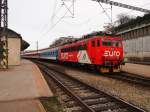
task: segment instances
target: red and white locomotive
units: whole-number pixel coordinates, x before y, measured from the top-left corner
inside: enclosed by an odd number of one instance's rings
[[[70,43],[67,43],[63,45],[59,46],[58,46],[55,48],[48,48],[45,50],[40,50],[40,52],[37,52],[37,57],[36,58],[57,60],[62,63],[64,62],[77,64],[81,64],[85,66],[92,66],[98,69],[102,72],[119,72],[120,70],[120,66],[122,63],[124,58],[123,55],[123,47],[122,38],[106,34],[102,33],[97,33],[99,34],[92,34],[84,36],[82,39],[79,39]],[[22,55],[25,57],[32,57],[32,52],[27,52]],[[35,50],[34,52],[34,59],[35,57]],[[29,53],[30,55],[30,56],[28,55]]]

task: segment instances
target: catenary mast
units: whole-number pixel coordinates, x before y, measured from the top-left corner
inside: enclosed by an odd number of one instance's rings
[[[8,1],[6,0],[0,0],[0,66],[1,64],[0,68],[7,69],[8,67],[8,39],[7,35],[8,21]]]

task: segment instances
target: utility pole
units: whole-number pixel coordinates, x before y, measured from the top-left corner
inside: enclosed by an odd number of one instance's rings
[[[112,4],[111,7],[111,24],[113,24],[113,13]]]
[[[1,43],[0,52],[1,50],[0,55],[1,53],[0,58],[0,63],[1,67],[0,68],[5,69],[9,68],[8,67],[8,37],[7,33],[8,25],[8,1],[6,0],[0,0],[0,45]]]
[[[37,54],[38,52],[38,42],[37,40],[36,44]]]

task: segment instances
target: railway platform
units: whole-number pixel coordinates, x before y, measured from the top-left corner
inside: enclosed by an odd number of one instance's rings
[[[47,84],[38,67],[33,63],[27,60],[23,60],[25,59],[21,60],[21,65],[19,66],[10,66],[8,70],[6,71],[0,71],[0,112],[45,112],[44,108],[40,102],[39,99],[41,97],[52,97],[53,95],[53,94]]]
[[[132,63],[127,63],[121,67],[121,70],[125,72],[129,72],[130,73],[140,75],[145,77],[149,77],[150,79],[150,65],[134,64]]]

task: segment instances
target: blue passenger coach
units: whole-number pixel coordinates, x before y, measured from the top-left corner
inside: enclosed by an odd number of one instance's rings
[[[58,48],[56,48],[48,49],[50,48],[39,51],[40,58],[42,59],[46,59],[57,60],[58,56]]]

